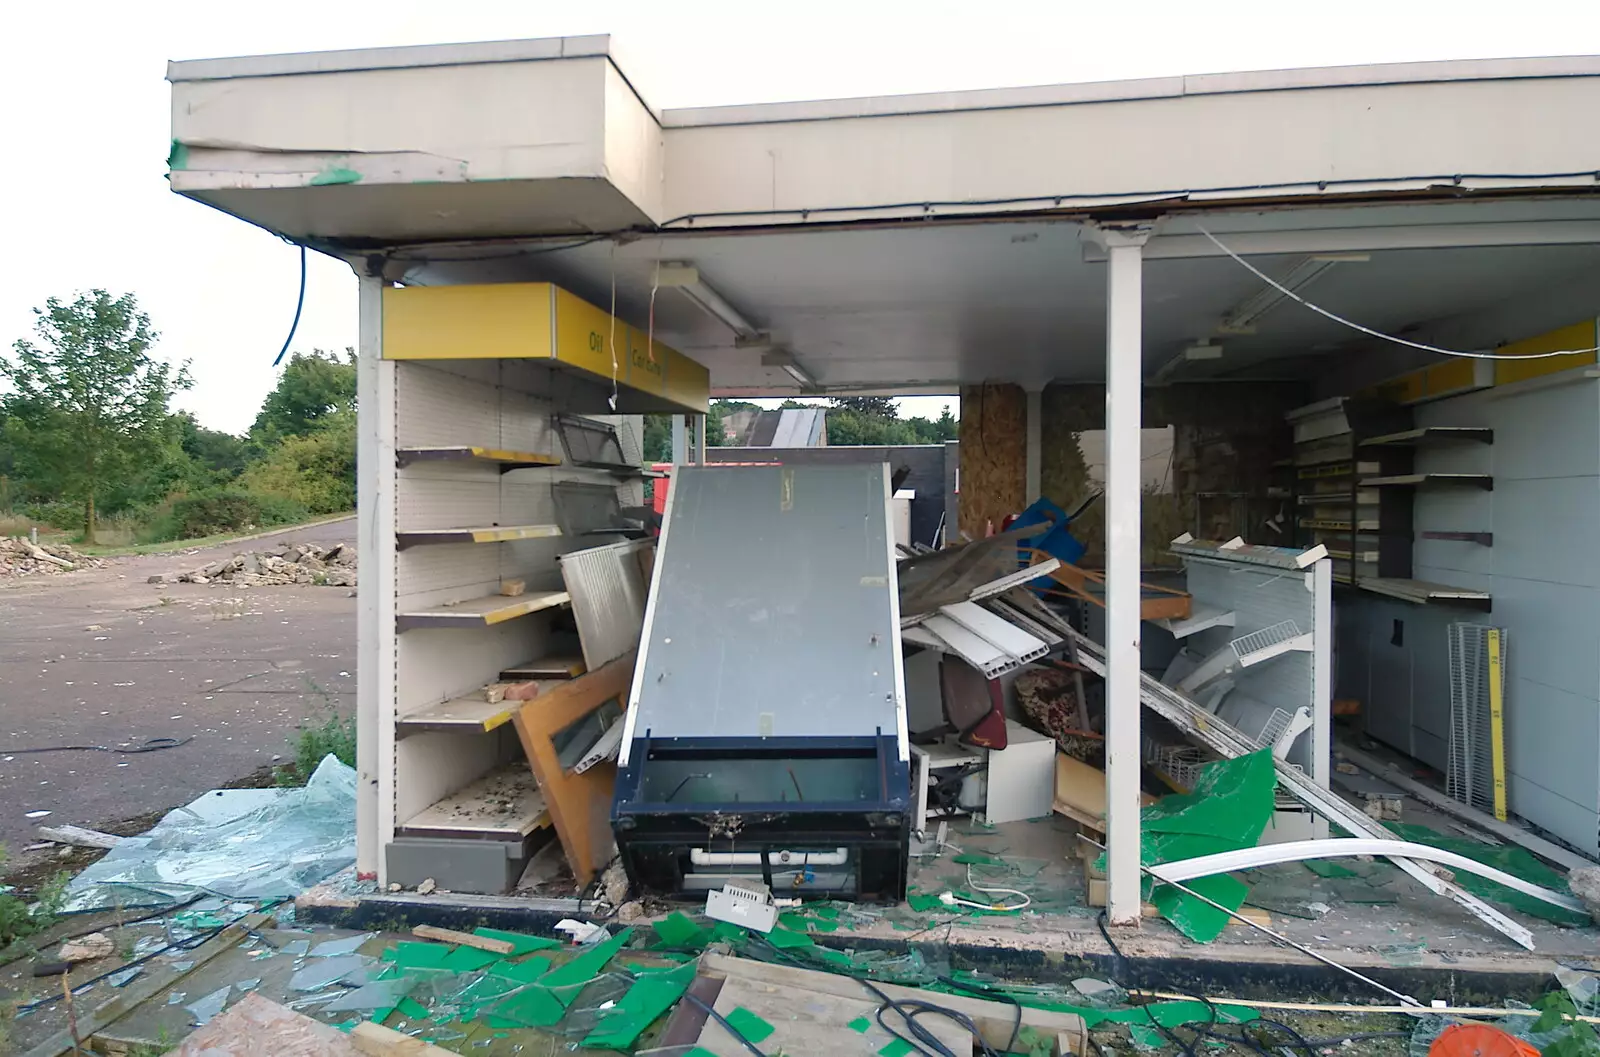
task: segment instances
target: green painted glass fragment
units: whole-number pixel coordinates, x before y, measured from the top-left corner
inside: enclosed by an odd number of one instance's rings
[[[737,1007],[726,1016],[726,1020],[741,1035],[753,1043],[758,1044],[773,1034],[775,1029],[773,1025],[758,1015],[741,1006]]]
[[[654,928],[660,945],[669,948],[679,948],[702,949],[709,940],[707,931],[683,913],[676,911],[655,923]]]
[[[309,186],[321,186],[359,183],[363,176],[357,171],[344,167],[331,167],[314,175],[309,181]]]
[[[1315,859],[1303,861],[1302,865],[1318,876],[1327,879],[1357,877],[1357,873],[1333,860],[1320,860]]]
[[[638,979],[619,1002],[603,1015],[593,1031],[583,1039],[582,1047],[618,1050],[628,1050],[645,1030],[660,1016],[677,1003],[694,979],[698,966],[687,964],[667,972],[649,974]]]
[[[488,967],[487,972],[491,978],[498,978],[519,983],[532,983],[538,980],[550,970],[551,959],[542,956],[530,958],[521,962],[510,962],[502,961]]]
[[[814,941],[806,934],[788,929],[780,926],[773,929],[767,936],[767,941],[773,946],[780,949],[788,949],[814,946]]]
[[[859,1033],[865,1033],[871,1028],[871,1021],[865,1016],[860,1016],[847,1024],[847,1027]]]
[[[1189,939],[1202,943],[1214,941],[1232,920],[1228,914],[1171,886],[1162,885],[1157,888],[1151,900],[1161,914]],[[1249,894],[1249,887],[1228,874],[1192,879],[1184,883],[1185,887],[1234,911],[1240,908]]]
[[[883,1057],[902,1057],[913,1052],[913,1046],[905,1040],[897,1038],[892,1040],[877,1051]]]
[[[444,944],[417,942],[401,942],[383,952],[382,959],[392,962],[399,969],[422,968],[443,968],[454,947]]]
[[[439,968],[459,973],[477,971],[502,960],[504,956],[496,953],[463,946],[454,950],[440,963]]]
[[[628,941],[632,934],[632,928],[628,928],[610,939],[583,949],[578,955],[541,977],[539,982],[544,988],[561,989],[558,993],[562,1006],[569,1005],[576,997],[579,990],[572,985],[582,985],[601,973],[610,960]]]

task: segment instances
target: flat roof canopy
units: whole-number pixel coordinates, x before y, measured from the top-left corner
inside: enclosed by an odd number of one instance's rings
[[[1590,57],[1353,67],[666,112],[652,110],[603,36],[174,63],[173,189],[258,224],[409,284],[550,280],[620,315],[710,368],[715,393],[756,395],[799,391],[786,357],[826,391],[942,392],[981,381],[1099,380],[1104,371],[1104,255],[1092,239],[1094,222],[1147,222],[1144,369],[1148,377],[1194,342],[1220,342],[1223,355],[1184,364],[1183,379],[1310,378],[1370,350],[1373,340],[1281,298],[1215,245],[1205,231],[1317,304],[1383,332],[1470,349],[1490,348],[1596,315],[1589,280],[1600,260],[1600,208],[1589,126],[1600,105],[1600,59]],[[764,339],[753,343],[658,279],[661,262],[685,262]]]

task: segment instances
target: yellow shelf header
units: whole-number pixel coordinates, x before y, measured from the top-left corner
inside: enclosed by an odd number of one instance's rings
[[[383,358],[399,360],[540,358],[657,398],[688,411],[704,413],[709,405],[709,370],[634,327],[549,282],[386,288],[383,299]]]

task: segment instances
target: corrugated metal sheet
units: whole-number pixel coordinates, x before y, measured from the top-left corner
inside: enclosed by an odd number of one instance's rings
[[[644,570],[644,552],[655,545],[650,540],[623,542],[571,552],[560,556],[561,570],[578,630],[586,666],[592,671],[634,649],[639,641],[650,580]]]

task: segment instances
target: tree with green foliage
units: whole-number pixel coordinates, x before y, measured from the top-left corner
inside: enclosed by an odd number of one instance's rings
[[[317,348],[308,354],[294,353],[285,366],[276,386],[266,398],[251,431],[251,438],[262,445],[272,445],[286,438],[306,436],[315,431],[329,418],[341,412],[353,412],[356,404],[357,376],[355,349],[347,348],[343,356]]]
[[[176,416],[180,448],[200,469],[223,480],[231,480],[242,472],[250,460],[250,446],[244,438],[229,433],[200,426],[191,413],[183,412]]]
[[[353,409],[344,409],[321,418],[317,426],[307,434],[286,437],[260,460],[251,464],[238,478],[238,487],[248,494],[271,495],[293,501],[313,514],[337,513],[354,509],[356,497],[356,417]]]
[[[36,341],[16,340],[11,360],[0,360],[0,375],[13,387],[0,412],[15,461],[31,479],[52,481],[57,494],[82,506],[84,541],[95,542],[96,500],[168,439],[169,403],[176,393],[192,385],[186,363],[175,367],[151,355],[157,335],[131,293],[116,298],[97,288],[66,302],[53,297],[35,311]]]
[[[835,408],[844,409],[861,416],[888,419],[898,418],[898,411],[892,397],[868,396],[866,397],[836,397],[830,399]]]

